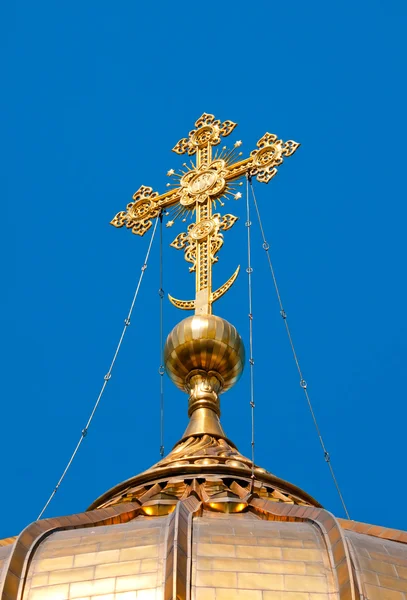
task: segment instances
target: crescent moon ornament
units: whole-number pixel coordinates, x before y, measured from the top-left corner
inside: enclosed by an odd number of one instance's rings
[[[235,281],[239,273],[240,269],[240,264],[235,271],[229,279],[220,287],[216,291],[211,294],[210,304],[212,304],[226,293],[231,287]],[[168,297],[171,303],[176,307],[182,310],[192,310],[196,309],[196,300],[180,300],[175,298],[168,294]]]

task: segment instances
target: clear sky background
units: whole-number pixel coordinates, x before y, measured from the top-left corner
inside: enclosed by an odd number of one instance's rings
[[[16,534],[38,515],[70,457],[102,385],[138,279],[149,240],[109,226],[110,219],[125,206],[141,183],[164,192],[167,169],[179,167],[184,160],[170,151],[204,111],[240,124],[228,141],[243,140],[242,150],[247,156],[266,131],[303,144],[269,185],[255,185],[279,283],[302,368],[332,462],[352,519],[406,530],[406,359],[407,355],[406,268],[406,4],[400,0],[285,2],[110,2],[89,0],[68,2],[8,2],[0,36],[5,64],[2,79],[2,219],[1,404],[2,474],[0,489],[0,538]],[[111,486],[144,470],[159,459],[159,348],[158,247],[155,243],[127,338],[89,433],[46,517],[80,512]],[[258,228],[253,226],[253,294],[257,463],[306,490],[337,516],[344,516],[303,395],[275,296]],[[245,203],[229,201],[223,210],[241,217],[232,230],[225,233],[225,245],[214,271],[214,286],[220,286],[240,263],[243,271],[231,291],[215,305],[215,311],[235,324],[248,344]],[[243,454],[250,455],[249,370],[236,387],[222,397],[222,424]],[[165,230],[164,288],[177,298],[193,298],[194,280],[180,252],[167,246],[184,225]],[[165,379],[165,447],[168,452],[187,427],[187,398]],[[165,302],[165,333],[186,315]]]

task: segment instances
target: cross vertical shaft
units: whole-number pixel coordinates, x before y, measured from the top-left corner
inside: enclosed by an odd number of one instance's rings
[[[212,269],[211,246],[211,234],[197,243],[196,277],[196,287],[195,314],[212,314],[212,305],[211,301],[212,285]],[[212,217],[212,200],[209,196],[204,203],[196,202],[196,224],[209,221]],[[210,164],[212,160],[212,147],[209,141],[206,145],[198,149],[197,154],[197,167],[201,168]]]

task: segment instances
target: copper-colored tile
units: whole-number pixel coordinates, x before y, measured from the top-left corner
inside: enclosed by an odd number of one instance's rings
[[[30,600],[68,600],[69,596],[69,587],[68,583],[63,585],[59,585],[35,588],[30,591]]]
[[[159,567],[158,560],[155,558],[142,559],[140,569],[140,573],[148,573],[153,571],[157,571]]]
[[[119,549],[134,546],[134,541],[123,538],[120,542],[115,539],[107,539],[103,541],[97,543],[97,549],[102,551],[106,550]]]
[[[394,590],[398,590],[403,592],[407,592],[407,580],[387,576],[379,574],[378,576],[379,580],[379,584],[383,587],[388,588]]]
[[[20,580],[14,573],[9,571],[7,578],[4,582],[4,587],[3,591],[6,598],[17,598]]]
[[[200,535],[199,541],[200,543],[205,542],[205,541],[210,543],[210,542],[218,544],[230,544],[231,540],[231,535],[211,535],[211,533],[207,534],[209,535],[204,536]],[[243,537],[240,540],[239,544],[240,543],[247,543],[247,538]],[[233,543],[236,544],[236,539],[234,535],[233,538]],[[253,542],[255,542],[255,538],[253,538]]]
[[[137,593],[137,600],[161,600],[162,596],[162,593],[160,596],[156,588],[152,588],[152,589],[139,590]],[[117,594],[115,599],[119,600],[119,598]]]
[[[201,588],[196,588],[195,593],[195,599],[198,600],[215,600],[215,590],[213,587],[209,588],[199,587]],[[230,599],[234,596],[229,596]]]
[[[142,546],[130,548],[126,548],[120,551],[120,561],[125,561],[129,560],[140,559],[153,558],[158,557],[158,545],[150,545],[148,546]]]
[[[48,584],[49,576],[49,572],[45,572],[43,573],[34,574],[31,580],[31,587],[39,587],[44,586]]]
[[[333,545],[340,539],[341,535],[340,528],[335,526],[330,530],[328,535],[331,545]]]
[[[305,549],[295,549],[297,548],[289,549],[284,549],[283,547],[282,553],[283,559],[288,560],[293,560],[307,562],[322,562],[322,556],[321,551],[313,549],[303,548]]]
[[[36,559],[43,558],[51,558],[65,556],[72,554],[90,553],[99,550],[99,544],[82,544],[68,547],[64,547],[64,546],[56,548],[52,546],[44,545],[44,548],[40,548],[35,555]]]
[[[305,541],[309,541],[311,545],[312,549],[316,547],[314,540],[309,540],[285,538],[286,539],[282,539],[276,540],[279,542],[278,545],[283,548],[303,548],[304,546]],[[258,538],[261,540],[267,540],[267,538]],[[267,545],[270,545],[270,538],[269,541]]]
[[[69,595],[70,599],[74,599],[78,598],[82,596],[92,596],[97,595],[108,594],[114,592],[115,586],[115,578],[111,577],[111,578],[93,580],[71,583],[69,589]]]
[[[148,574],[142,574],[130,576],[118,577],[116,580],[116,592],[127,591],[131,591],[138,590],[155,588],[157,581],[157,573],[152,573]]]
[[[95,570],[94,579],[102,578],[111,577],[116,577],[124,575],[130,575],[139,574],[141,561],[137,560],[138,561],[130,561],[101,564],[96,566]]]
[[[115,562],[119,560],[120,552],[117,548],[117,550],[112,550],[99,552],[95,552],[75,555],[74,560],[74,566],[77,567],[85,566],[89,566],[108,563]]]
[[[280,548],[261,546],[256,547],[248,546],[238,546],[236,549],[236,556],[240,558],[246,558],[269,559],[281,559],[282,554],[282,550]]]
[[[333,547],[332,546],[334,559],[336,563],[340,563],[345,557],[345,549],[342,540],[338,540],[334,546]]]
[[[257,572],[263,572],[285,574],[306,574],[306,567],[305,563],[297,561],[286,561],[282,560],[278,561],[274,560],[260,560]],[[248,569],[242,569],[245,570],[250,570]]]
[[[308,592],[320,593],[321,592],[328,592],[328,586],[327,581],[325,577],[307,576],[285,575],[284,578],[284,589],[289,591]]]
[[[73,567],[74,561],[74,556],[70,555],[72,556],[56,557],[58,558],[40,559],[39,561],[35,561],[35,565],[34,568],[35,572],[42,572],[60,569],[68,569]]]
[[[259,590],[252,590],[232,589],[228,589],[216,588],[216,600],[262,600],[262,592]]]
[[[336,572],[339,586],[341,586],[349,579],[351,575],[349,572],[349,566],[346,560],[343,560],[340,564],[336,566]],[[377,583],[377,581],[376,581],[372,583]],[[313,574],[317,574],[319,573],[315,573]]]
[[[367,570],[373,571],[378,573],[391,576],[397,576],[396,568],[394,565],[387,562],[376,560],[361,558],[360,557],[359,562],[362,569]]]
[[[264,573],[260,575],[256,573],[241,572],[237,574],[238,580],[238,589],[269,590],[276,590],[276,591],[285,589],[283,576],[279,574],[266,574]]]
[[[306,574],[311,575],[325,575],[326,571],[326,570],[325,566],[321,563],[322,564],[314,563],[305,563]],[[346,562],[345,565],[346,567]]]
[[[397,574],[400,578],[405,579],[407,580],[407,567],[399,566],[401,565],[396,565],[396,570]]]
[[[402,592],[398,591],[387,590],[383,588],[366,584],[366,589],[368,596],[368,600],[405,600],[405,596]]]
[[[70,569],[54,570],[49,573],[49,585],[64,583],[76,582],[80,581],[93,579],[94,575],[94,566],[90,567],[86,567],[75,569]]]
[[[248,559],[240,559],[233,557],[227,558],[223,558],[217,557],[212,559],[212,571],[258,571],[258,565],[256,560]]]
[[[209,557],[204,557],[198,556],[196,562],[196,569],[203,570],[208,570],[212,569],[212,559]]]
[[[201,544],[199,543],[197,548],[197,552],[199,556],[226,556],[224,557],[231,556],[235,556],[236,551],[236,547],[231,544],[209,544],[205,543]]]
[[[217,587],[222,588],[224,587],[229,588],[233,588],[237,587],[237,576],[235,572],[219,571],[198,571],[196,577],[196,586],[199,587]]]
[[[294,592],[284,591],[264,591],[262,598],[264,600],[309,600],[309,594],[307,593]],[[325,600],[325,597],[320,596],[317,600]]]

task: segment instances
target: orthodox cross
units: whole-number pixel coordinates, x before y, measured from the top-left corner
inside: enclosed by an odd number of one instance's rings
[[[195,310],[195,314],[212,314],[212,303],[225,294],[236,280],[240,266],[220,288],[212,292],[212,265],[219,260],[217,254],[223,244],[223,231],[230,229],[238,218],[230,214],[213,213],[217,202],[224,207],[222,199],[231,196],[238,200],[242,195],[233,188],[243,176],[256,177],[258,181],[267,183],[276,175],[278,166],[282,164],[284,156],[289,158],[300,145],[292,140],[284,142],[274,134],[266,133],[257,143],[257,148],[245,159],[239,159],[242,154],[238,149],[242,142],[238,140],[231,151],[224,147],[213,155],[213,148],[220,144],[221,137],[229,136],[237,124],[231,121],[220,122],[213,115],[204,113],[195,123],[196,128],[189,132],[189,136],[180,140],[172,150],[178,154],[196,155],[196,163],[190,162],[191,166],[184,163],[184,168],[177,172],[172,169],[166,174],[174,181],[174,187],[165,193],[160,195],[149,187],[141,186],[133,196],[133,201],[113,218],[111,224],[119,228],[125,226],[135,234],[142,236],[151,227],[153,219],[165,213],[170,216],[167,227],[173,226],[174,220],[181,217],[184,222],[187,216],[195,213],[196,221],[188,226],[187,231],[179,234],[171,244],[175,248],[184,250],[186,260],[192,264],[189,270],[196,273],[196,294],[194,300],[179,300],[169,296],[171,302],[180,309]]]

